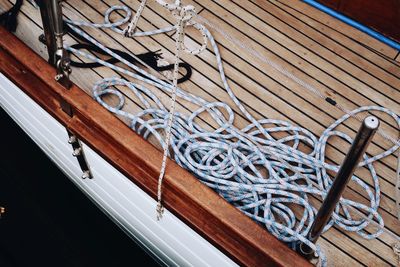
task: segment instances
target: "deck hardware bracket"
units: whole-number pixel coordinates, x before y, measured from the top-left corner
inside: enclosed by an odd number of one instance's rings
[[[364,119],[348,152],[334,179],[328,192],[327,193],[311,227],[306,237],[311,242],[315,244],[322,233],[326,225],[329,221],[346,187],[365,152],[378,128],[380,123],[379,119],[373,116],[369,116]],[[308,245],[302,242],[297,245],[297,251],[309,260],[315,259],[316,255],[315,251]]]
[[[71,144],[72,144],[77,141],[77,139],[75,135],[71,135],[69,138],[68,143]]]
[[[69,138],[67,143],[71,144],[73,150],[72,155],[77,158],[78,162],[83,173],[81,177],[83,179],[92,179],[93,177],[86,159],[84,153],[83,149],[79,140],[74,134],[67,130]]]
[[[63,37],[64,33],[62,12],[61,3],[63,1],[57,0],[44,0],[40,2],[40,8],[44,32],[44,37],[40,36],[39,38],[41,41],[45,41],[47,47],[49,58],[49,63],[57,68],[57,73],[55,77],[55,80],[64,87],[68,90],[72,85],[69,76],[71,72],[69,55],[63,46]]]
[[[83,179],[91,178],[90,179],[92,178],[91,175],[90,171],[87,171],[83,172],[83,173],[81,177]]]
[[[74,149],[74,150],[72,154],[74,157],[77,157],[81,155],[82,148],[81,150],[81,148],[78,148]]]
[[[49,57],[48,62],[56,68],[57,72],[55,80],[66,89],[70,89],[72,84],[69,78],[71,71],[69,55],[63,46],[63,36],[64,32],[63,27],[63,22],[61,5],[61,1],[57,0],[44,0],[39,2],[39,4],[41,15],[44,33],[39,36],[39,41],[43,42],[47,47]],[[60,105],[62,110],[71,117],[73,116],[73,111],[71,105],[62,99],[61,98]]]
[[[64,48],[63,43],[64,28],[61,4],[62,1],[58,0],[51,0],[51,12],[53,12],[53,24],[54,34],[56,46],[56,62],[57,74],[55,78],[57,82],[67,89],[69,89],[72,85],[71,80],[70,82],[69,76],[71,72],[69,56],[67,52]]]
[[[68,54],[64,48],[60,49],[57,49],[56,54],[56,59],[57,59],[56,63],[57,73],[55,77],[55,80],[65,87],[67,89],[69,89],[72,85],[68,76],[72,73],[70,59],[68,55]],[[41,43],[46,44],[46,38],[44,34],[41,34],[38,39]],[[55,37],[58,38],[62,38],[62,36],[60,37]]]
[[[52,66],[56,66],[57,61],[56,58],[56,48],[54,24],[53,14],[52,10],[52,6],[50,0],[44,0],[39,2],[40,11],[42,20],[43,28],[44,34],[43,32],[43,37],[41,37],[47,48],[48,56],[49,57],[48,61]]]
[[[55,77],[55,80],[68,90],[72,85],[72,84],[69,78],[70,72],[71,74],[70,60],[68,55],[64,48],[62,48],[57,50],[56,54],[58,59],[56,65],[57,69],[57,73]],[[61,37],[56,37],[62,39],[62,35]]]

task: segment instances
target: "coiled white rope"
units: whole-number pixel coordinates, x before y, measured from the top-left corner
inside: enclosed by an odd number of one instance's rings
[[[316,210],[309,200],[311,196],[323,198],[328,190],[332,181],[327,170],[337,172],[339,167],[325,162],[325,150],[329,137],[338,136],[351,144],[351,137],[335,129],[348,119],[366,111],[379,111],[390,115],[400,128],[400,119],[395,113],[385,108],[372,106],[359,108],[346,114],[325,130],[319,139],[308,130],[281,120],[268,119],[255,120],[237,98],[231,89],[225,76],[222,62],[216,42],[210,32],[202,25],[191,20],[195,15],[194,8],[190,6],[182,7],[179,0],[172,4],[158,0],[158,2],[174,13],[178,21],[177,25],[149,32],[138,32],[135,27],[140,16],[131,21],[133,26],[124,30],[117,28],[128,22],[131,16],[131,10],[124,6],[115,6],[106,11],[104,24],[96,24],[66,20],[69,24],[102,28],[109,28],[119,33],[134,37],[150,35],[170,31],[176,31],[176,44],[174,76],[173,83],[166,82],[128,62],[116,54],[75,26],[70,26],[73,30],[144,77],[126,69],[108,63],[90,54],[65,46],[68,50],[104,65],[140,81],[144,82],[172,95],[172,105],[168,111],[152,91],[144,86],[118,78],[106,78],[96,83],[93,89],[93,95],[98,102],[110,111],[131,121],[130,127],[145,138],[154,136],[164,149],[164,158],[159,179],[158,208],[158,216],[162,215],[161,188],[170,143],[175,161],[183,167],[189,170],[205,183],[246,214],[264,225],[273,235],[286,242],[302,241],[319,253],[323,265],[327,263],[319,247],[309,242],[305,237],[313,221]],[[178,87],[176,83],[178,72],[177,65],[182,50],[187,50],[183,42],[184,30],[188,25],[200,30],[205,40],[199,49],[190,52],[196,55],[206,48],[207,38],[214,51],[223,85],[231,99],[251,123],[243,129],[237,129],[234,125],[235,114],[227,104],[220,102],[209,102]],[[325,230],[329,229],[334,224],[346,230],[355,232],[367,239],[375,238],[385,230],[383,220],[377,212],[380,200],[379,180],[373,165],[374,162],[395,152],[399,147],[399,142],[395,139],[390,149],[370,158],[365,155],[359,166],[365,166],[369,169],[373,182],[373,188],[356,176],[351,177],[369,197],[370,206],[342,198]],[[136,96],[144,107],[144,111],[134,114],[122,110],[125,96],[113,87],[118,85],[127,86]],[[199,106],[190,116],[175,111],[175,100],[176,96]],[[196,122],[205,111],[209,114],[219,128],[209,132]],[[127,14],[121,21],[110,22],[109,15],[116,10],[124,10]],[[119,101],[114,107],[103,101],[102,97],[109,94],[117,96]],[[355,209],[368,215],[356,220],[350,211]],[[364,230],[371,223],[378,225],[376,232],[370,233]],[[299,149],[303,144],[312,149],[308,153]],[[296,215],[299,209],[303,211],[298,222]],[[161,132],[166,132],[166,139],[161,136]],[[274,135],[284,136],[279,138]]]

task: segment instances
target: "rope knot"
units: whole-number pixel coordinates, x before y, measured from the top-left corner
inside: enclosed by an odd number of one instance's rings
[[[206,30],[204,26],[192,20],[197,16],[196,8],[192,5],[187,5],[182,7],[178,5],[172,12],[173,16],[178,20],[176,38],[178,38],[180,44],[179,45],[181,50],[194,55],[198,55],[199,54],[206,49],[208,40]],[[198,30],[201,34],[203,38],[203,41],[200,47],[194,49],[190,49],[185,45],[184,38],[186,35],[185,27],[191,26]]]
[[[186,5],[180,9],[179,15],[179,19],[183,22],[187,24],[191,24],[191,19],[192,21],[193,17],[197,16],[197,13],[195,7],[191,5]]]

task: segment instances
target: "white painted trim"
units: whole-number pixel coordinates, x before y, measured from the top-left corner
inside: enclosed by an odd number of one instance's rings
[[[84,180],[80,178],[82,173],[76,159],[71,155],[72,149],[67,142],[68,137],[65,128],[53,118],[9,80],[0,73],[0,105],[78,187],[85,193],[111,218],[126,232],[136,240],[140,245],[148,250],[162,262],[167,265],[184,266],[237,266],[234,262],[175,216],[167,210],[161,222],[156,220],[156,201],[124,176],[86,145],[82,145],[94,178]]]

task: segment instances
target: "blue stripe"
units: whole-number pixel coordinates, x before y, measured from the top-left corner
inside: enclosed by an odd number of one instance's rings
[[[395,49],[400,51],[400,43],[397,42],[389,38],[370,28],[365,26],[346,16],[336,11],[321,4],[314,0],[304,0],[302,1],[330,15],[355,28],[365,33],[382,42]]]

